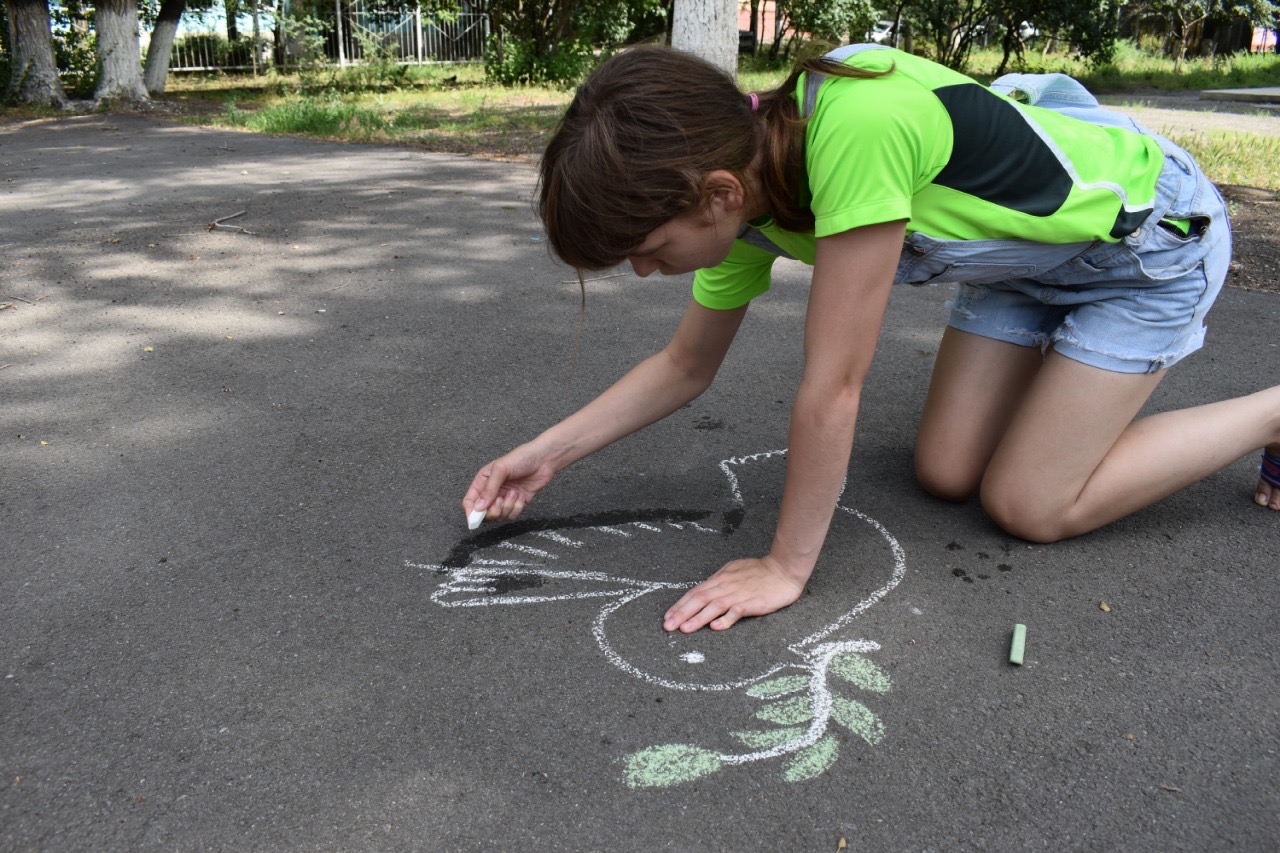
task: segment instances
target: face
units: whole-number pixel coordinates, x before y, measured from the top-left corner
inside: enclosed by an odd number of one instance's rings
[[[670,221],[651,232],[627,257],[637,276],[646,277],[655,272],[665,275],[676,275],[716,266],[727,256],[737,235],[740,224],[735,217],[714,202],[707,210],[684,215]]]

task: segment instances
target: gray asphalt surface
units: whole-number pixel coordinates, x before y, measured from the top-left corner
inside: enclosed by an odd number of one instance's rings
[[[519,525],[467,532],[459,500],[476,467],[575,408],[667,338],[687,298],[687,281],[612,277],[589,283],[588,320],[575,372],[578,286],[549,256],[530,206],[532,168],[393,148],[329,144],[181,127],[128,116],[95,116],[0,127],[0,334],[0,848],[7,850],[837,850],[985,850],[1266,851],[1280,838],[1276,517],[1252,505],[1254,457],[1108,529],[1060,545],[1031,547],[998,531],[974,505],[946,506],[924,496],[910,477],[910,447],[949,295],[938,289],[897,289],[865,398],[850,483],[817,576],[799,605],[720,635],[666,638],[657,617],[684,584],[766,544],[782,471],[779,450],[799,367],[806,273],[790,266],[752,311],[715,388],[673,417],[564,472]],[[1152,412],[1234,396],[1275,384],[1280,299],[1227,288],[1210,319],[1209,343],[1157,390]],[[1006,662],[1014,623],[1028,625],[1025,665]]]

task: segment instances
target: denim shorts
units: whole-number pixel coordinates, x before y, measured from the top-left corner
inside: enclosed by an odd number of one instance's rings
[[[894,281],[915,284],[956,283],[956,290],[949,326],[976,335],[1044,350],[1050,347],[1073,360],[1114,372],[1147,373],[1166,368],[1203,346],[1204,317],[1223,285],[1230,261],[1232,239],[1224,201],[1187,152],[1124,117],[1099,108],[1078,106],[1062,110],[1101,124],[1127,124],[1156,138],[1165,154],[1165,164],[1157,182],[1155,209],[1136,232],[1116,243],[1096,242],[1053,245],[1014,240],[943,241],[916,232],[907,239]],[[1190,221],[1189,234],[1168,221]]]

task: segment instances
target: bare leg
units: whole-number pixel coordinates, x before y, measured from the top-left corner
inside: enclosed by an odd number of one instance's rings
[[[948,328],[941,340],[918,433],[915,452],[916,476],[925,490],[943,499],[961,501],[976,492],[989,462],[1017,408],[1044,362],[1039,349],[1003,342]]]
[[[1052,541],[1090,531],[1150,504],[1218,470],[1262,446],[1280,444],[1280,386],[1239,398],[1131,421],[1160,380],[1163,374],[1119,374],[1088,366],[1051,352],[1001,439],[984,476],[981,490],[984,507],[1005,530],[1034,541]]]

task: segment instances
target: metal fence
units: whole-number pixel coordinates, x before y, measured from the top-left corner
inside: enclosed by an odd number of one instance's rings
[[[323,42],[325,61],[340,65],[361,63],[372,48],[390,55],[403,64],[421,64],[480,60],[491,28],[487,14],[463,13],[437,19],[424,17],[418,9],[405,14],[367,9],[360,0],[338,0],[336,22]],[[278,27],[278,20],[264,13],[259,20],[256,64],[251,26],[240,28],[241,37],[232,43],[228,38],[224,19],[213,19],[199,13],[186,13],[171,52],[170,71],[243,70],[252,68],[297,66],[303,59],[299,46]]]
[[[434,61],[460,61],[480,59],[489,33],[489,19],[487,15],[475,13],[460,14],[448,20],[424,19],[420,10],[401,15],[391,12],[365,9],[359,0],[352,0],[344,9],[345,13],[339,19],[335,58],[339,63],[362,60],[371,44],[391,53],[401,62],[417,64]]]

